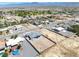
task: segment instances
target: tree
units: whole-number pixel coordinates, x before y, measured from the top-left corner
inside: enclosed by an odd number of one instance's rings
[[[0,24],[0,28],[3,28],[3,24],[1,22]]]
[[[49,10],[48,9],[47,14],[51,14],[53,13]]]
[[[67,30],[72,32],[77,33],[75,34],[79,36],[79,25],[73,25],[69,28],[67,28]]]
[[[18,24],[15,22],[11,22],[11,26],[14,25]]]

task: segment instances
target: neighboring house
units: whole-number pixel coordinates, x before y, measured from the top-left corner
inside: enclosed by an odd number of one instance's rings
[[[10,26],[6,28],[0,29],[0,35],[6,35],[16,33],[18,33],[26,30],[25,29],[23,26],[19,25],[14,25],[16,26]]]
[[[73,33],[69,31],[68,31],[62,27],[58,27],[53,30],[58,33],[59,33],[59,34],[69,38],[70,37],[75,37],[76,36],[75,33]]]
[[[5,19],[8,19],[9,22],[13,22],[11,21],[17,22],[21,22],[19,21],[23,19],[23,18],[19,16],[16,16],[12,15],[14,16],[9,15],[5,15]]]
[[[13,46],[20,43],[21,41],[22,43],[25,39],[22,37],[18,37],[15,39],[9,39],[6,43],[7,46]]]
[[[11,34],[15,33],[19,33],[25,31],[25,28],[23,26],[19,25],[16,25],[12,27],[9,31]]]

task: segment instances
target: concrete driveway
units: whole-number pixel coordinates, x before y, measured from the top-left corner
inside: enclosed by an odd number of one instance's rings
[[[37,51],[35,51],[35,50],[25,39],[22,44],[23,50],[22,50],[20,55],[15,55],[17,56],[9,55],[12,57],[34,57],[38,55],[39,55]]]

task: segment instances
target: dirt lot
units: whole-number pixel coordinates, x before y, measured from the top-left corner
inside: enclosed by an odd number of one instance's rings
[[[50,49],[47,50],[40,54],[42,55],[39,56],[46,57],[56,57],[54,56],[59,57],[72,57],[73,56],[74,57],[79,56],[79,41],[78,41],[73,38],[74,39],[68,38],[67,38],[58,34],[45,29],[43,29],[41,30],[42,34],[43,34],[52,40],[56,42],[56,45],[55,46],[50,48]]]
[[[79,56],[77,52],[73,50],[68,50],[63,47],[59,45],[57,45],[43,52],[40,56],[43,57],[72,57],[75,56],[73,57]]]
[[[57,43],[62,41],[66,39],[66,38],[56,33],[50,31],[46,29],[41,29],[40,32],[44,35],[51,39],[53,41]]]
[[[33,28],[35,27],[37,29],[34,29],[34,31],[38,31],[41,32],[41,33],[52,41],[54,41],[56,44],[50,48],[45,50],[46,51],[44,51],[38,56],[43,57],[73,57],[71,56],[76,57],[78,56],[79,58],[79,43],[78,38],[67,38],[58,34],[54,32],[52,32],[48,30],[43,28],[41,29],[38,28],[38,29],[34,26],[29,25],[31,26],[27,28],[31,29],[30,28],[30,27]]]

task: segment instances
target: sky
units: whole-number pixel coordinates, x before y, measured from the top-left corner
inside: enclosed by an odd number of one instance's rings
[[[0,2],[0,7],[10,7],[23,6],[79,6],[79,2]]]
[[[21,2],[0,2],[0,5],[4,5],[13,4],[23,3]]]

